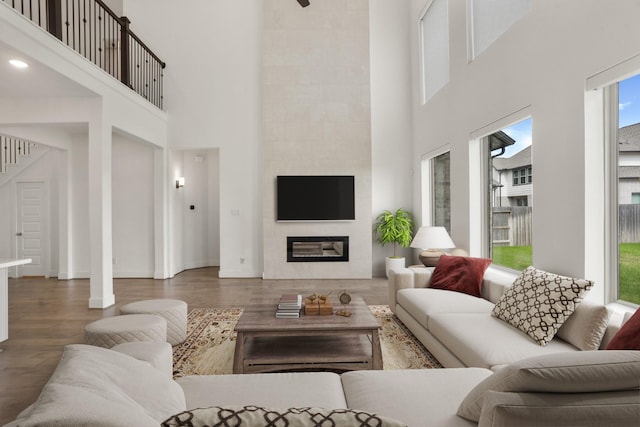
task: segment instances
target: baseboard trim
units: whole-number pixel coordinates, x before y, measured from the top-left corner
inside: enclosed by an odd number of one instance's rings
[[[89,301],[89,308],[92,309],[102,309],[107,308],[114,305],[115,303],[115,295],[112,294],[106,298],[90,298]]]
[[[262,278],[262,272],[243,271],[233,270],[224,270],[220,269],[218,274],[219,278]]]

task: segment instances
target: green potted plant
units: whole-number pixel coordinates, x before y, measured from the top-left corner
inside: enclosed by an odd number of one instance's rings
[[[393,243],[393,256],[386,257],[385,263],[387,277],[391,268],[405,267],[405,258],[397,255],[397,246],[408,247],[412,241],[414,224],[412,215],[406,210],[400,208],[393,212],[386,210],[378,215],[374,227],[377,242],[383,246],[389,243]]]

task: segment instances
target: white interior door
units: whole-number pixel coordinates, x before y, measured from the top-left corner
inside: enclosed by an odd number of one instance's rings
[[[17,182],[17,228],[16,232],[17,244],[17,255],[19,259],[26,258],[32,258],[32,263],[18,267],[18,276],[46,276],[46,266],[44,260],[46,260],[46,248],[45,217],[46,213],[45,204],[45,182]]]

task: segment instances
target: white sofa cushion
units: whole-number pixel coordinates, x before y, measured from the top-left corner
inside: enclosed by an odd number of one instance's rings
[[[567,318],[565,322],[559,329],[556,336],[570,343],[581,350],[598,350],[607,329],[609,314],[607,309],[604,305],[594,303],[587,301],[583,301],[578,305],[573,313]]]
[[[111,348],[112,351],[116,351],[130,356],[142,361],[148,362],[155,368],[164,373],[171,378],[173,374],[173,351],[172,346],[167,342],[136,341],[132,342],[119,344]]]
[[[429,331],[429,317],[435,314],[442,313],[480,313],[489,314],[495,305],[484,299],[462,293],[438,289],[424,288],[426,289],[418,289],[410,288],[398,291],[397,296],[398,305],[400,305],[425,328]]]
[[[638,427],[640,418],[640,401],[637,391],[590,393],[521,393],[499,392],[490,390],[486,392],[478,427],[572,426],[597,426]]]
[[[561,340],[554,340],[544,347],[540,346],[525,333],[488,314],[472,313],[465,314],[461,313],[450,314],[446,313],[430,315],[429,324],[429,330],[432,335],[467,366],[483,367],[492,369],[494,366],[508,364],[531,356],[570,351],[574,353],[577,349],[572,345]]]
[[[581,302],[584,294],[593,287],[593,282],[588,280],[573,278],[550,273],[531,266],[522,271],[514,283],[497,302],[492,313],[495,317],[499,318],[525,332],[543,346],[547,345],[567,318],[574,312],[575,306]]]
[[[171,415],[186,409],[184,395],[181,388],[171,378],[154,368],[149,363],[138,360],[130,356],[104,348],[79,344],[66,346],[57,367],[36,401],[29,409],[20,414],[15,423],[21,427],[36,426],[96,426],[113,427],[126,425],[145,426],[155,426]]]
[[[284,373],[225,375],[187,376],[176,380],[184,391],[187,408],[251,404],[264,407],[281,408],[310,406],[314,407],[335,408],[348,408],[344,395],[339,375],[329,372],[300,372],[298,373]]]
[[[458,408],[458,415],[473,421],[478,421],[487,391],[508,392],[571,393],[593,393],[615,391],[636,390],[640,388],[640,351],[584,351],[582,352],[561,353],[524,359],[514,363],[497,372],[480,383],[467,395]]]
[[[456,415],[457,407],[471,389],[480,382],[491,375],[491,371],[479,368],[452,368],[445,369],[396,370],[382,371],[353,371],[342,374],[342,382],[349,407],[360,409],[402,421],[409,426],[435,426],[466,427],[476,425]]]

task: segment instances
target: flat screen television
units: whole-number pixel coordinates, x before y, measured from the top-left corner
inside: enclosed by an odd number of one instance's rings
[[[330,221],[355,220],[354,176],[277,176],[277,221]]]

